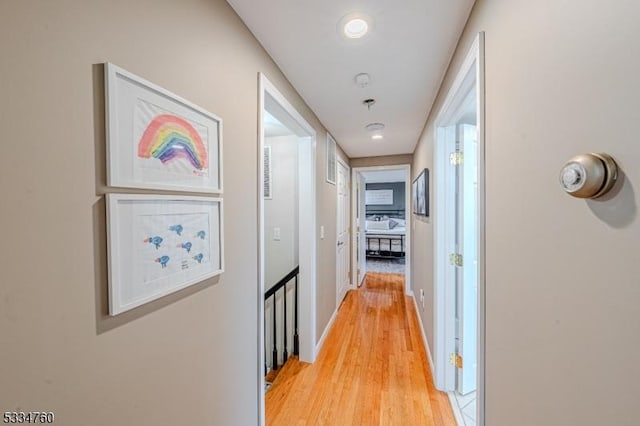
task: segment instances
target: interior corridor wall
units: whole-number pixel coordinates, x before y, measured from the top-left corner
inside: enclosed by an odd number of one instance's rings
[[[486,31],[486,374],[486,424],[492,426],[637,425],[636,399],[640,392],[640,340],[636,339],[640,316],[638,191],[640,185],[638,132],[640,87],[636,77],[640,72],[640,2],[628,0],[605,2],[594,0],[571,1],[477,0],[414,155],[413,174],[425,167],[433,168],[434,120],[478,31]],[[562,164],[574,155],[593,151],[610,153],[625,172],[614,194],[605,200],[588,201],[571,198],[561,190],[558,176]],[[425,288],[427,304],[419,313],[433,349],[433,219],[414,221],[412,275],[415,294]]]
[[[373,157],[366,157],[352,158],[350,164],[352,168],[361,167],[384,166],[400,165],[411,164],[413,159],[412,154],[402,154],[400,155],[379,156]]]
[[[258,414],[257,308],[259,301],[257,289],[258,111],[258,73],[263,71],[318,133],[318,224],[335,228],[336,187],[324,181],[324,128],[225,0],[141,1],[62,0],[53,2],[26,0],[0,2],[0,114],[3,130],[3,154],[0,158],[1,219],[5,225],[0,250],[0,367],[2,410],[53,410],[57,422],[66,426],[95,425],[256,425]],[[224,119],[224,144],[225,273],[219,276],[114,318],[108,316],[105,207],[104,192],[131,192],[106,188],[103,66],[108,60],[196,103]],[[327,239],[319,241],[318,293],[335,291],[335,270],[323,267],[335,261],[335,246]],[[319,300],[319,314],[335,308],[335,296]]]
[[[265,137],[265,146],[271,147],[271,198],[264,201],[265,249],[265,290],[270,288],[294,268],[298,265],[298,241],[299,237],[298,220],[298,149],[299,137],[293,136]],[[280,235],[276,236],[277,229]]]
[[[318,167],[316,171],[316,178],[318,183],[317,204],[318,212],[322,211],[323,221],[318,220],[317,246],[318,260],[318,280],[316,290],[316,343],[318,343],[327,329],[332,317],[338,308],[336,304],[336,278],[337,274],[336,265],[337,225],[336,219],[337,199],[337,185],[326,182],[326,133],[318,136],[318,146],[317,150],[318,160]],[[349,165],[349,158],[338,144],[336,154],[345,164]],[[324,238],[321,238],[321,227],[324,227]]]

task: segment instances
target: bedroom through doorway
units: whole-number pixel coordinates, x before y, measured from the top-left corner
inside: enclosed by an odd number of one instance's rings
[[[353,179],[354,191],[354,222],[355,235],[354,272],[357,277],[354,281],[360,286],[368,272],[399,274],[405,276],[406,289],[408,285],[409,237],[409,204],[410,188],[407,183],[409,179],[409,165],[401,166],[365,167],[354,169]]]

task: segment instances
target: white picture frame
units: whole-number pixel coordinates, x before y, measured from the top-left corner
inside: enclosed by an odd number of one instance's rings
[[[337,162],[336,153],[337,148],[335,139],[327,132],[326,157],[326,181],[331,184],[336,185]]]
[[[378,190],[365,190],[365,205],[394,205],[394,194],[393,189],[382,189]]]
[[[223,190],[222,179],[222,119],[217,116],[165,89],[110,63],[105,63],[106,130],[107,150],[107,185],[114,187],[171,190],[221,194]]]
[[[220,274],[224,271],[223,204],[222,198],[172,195],[106,194],[107,216],[109,291],[109,315],[116,315]]]

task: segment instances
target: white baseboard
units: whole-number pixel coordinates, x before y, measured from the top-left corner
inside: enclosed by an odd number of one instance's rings
[[[432,376],[435,372],[433,360],[428,341],[426,336],[417,302],[414,294],[411,292],[410,296],[412,297],[418,318],[418,322],[419,324],[424,345]]]
[[[338,307],[333,313],[318,342],[316,345],[314,359],[318,355],[322,347],[323,346],[328,334],[332,327],[335,320],[336,319],[339,307]]]
[[[451,392],[447,392],[447,393],[452,410],[457,424],[460,425],[465,425],[465,423],[459,406],[453,391]]]

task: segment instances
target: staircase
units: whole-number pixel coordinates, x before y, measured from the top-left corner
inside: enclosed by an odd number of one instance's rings
[[[298,321],[298,290],[299,266],[296,267],[265,292],[264,299],[265,328],[264,332],[265,340],[265,363],[264,367],[265,377],[265,391],[269,389],[282,369],[287,363],[290,354],[297,356],[299,352]]]

